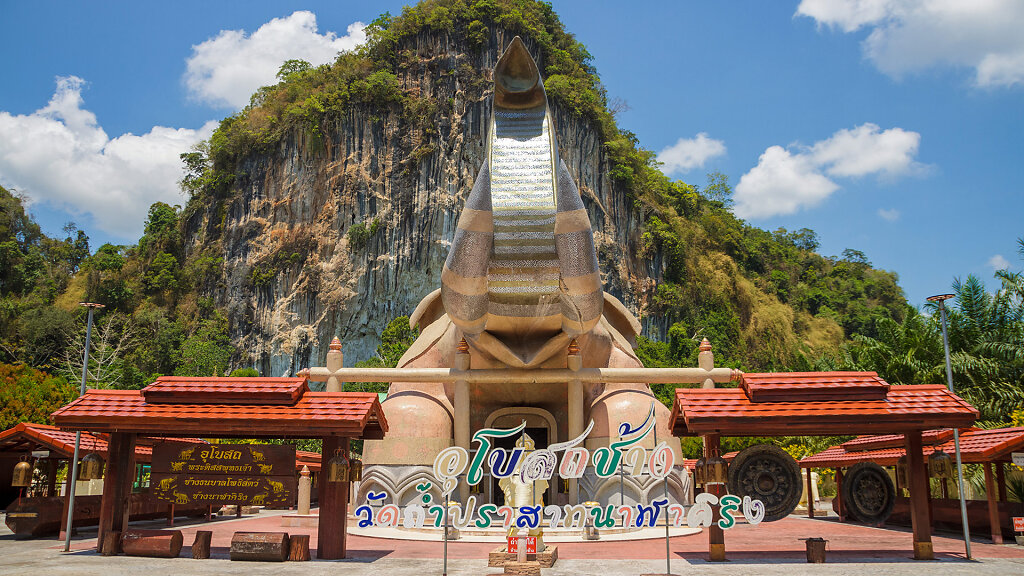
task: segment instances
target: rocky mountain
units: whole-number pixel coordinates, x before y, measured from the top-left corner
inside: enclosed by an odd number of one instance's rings
[[[224,260],[223,276],[211,291],[218,305],[227,310],[233,338],[265,375],[284,375],[321,361],[331,336],[340,335],[348,362],[372,356],[382,329],[395,316],[409,314],[423,297],[437,287],[460,211],[483,160],[490,92],[477,86],[487,81],[501,47],[512,37],[498,30],[475,56],[461,49],[445,34],[420,34],[404,48],[416,52],[417,62],[397,76],[401,92],[437,104],[436,131],[424,153],[422,138],[396,108],[381,110],[368,106],[354,108],[328,126],[320,141],[296,126],[271,150],[240,159],[230,201],[195,212],[186,223],[189,253],[207,252],[213,243]],[[584,121],[554,107],[561,155],[576,179],[593,223],[606,289],[640,314],[646,308],[657,271],[656,263],[638,257],[642,221],[623,189],[613,184],[598,133]],[[459,71],[468,65],[480,74],[466,79]],[[217,218],[223,231],[216,236]]]
[[[185,159],[190,171],[183,184],[192,197],[180,216],[186,262],[219,261],[207,276],[191,279],[198,292],[226,313],[232,342],[243,355],[232,364],[253,366],[265,375],[285,375],[324,361],[328,343],[335,334],[343,340],[346,365],[371,357],[388,320],[411,312],[422,297],[437,288],[459,213],[483,160],[493,64],[514,35],[521,34],[545,75],[562,157],[580,189],[594,229],[605,290],[620,298],[642,321],[649,336],[687,340],[671,352],[678,358],[696,352],[694,337],[708,335],[736,364],[782,365],[801,347],[833,346],[843,340],[843,330],[870,329],[869,314],[898,315],[904,301],[894,278],[861,262],[846,263],[814,254],[813,234],[766,233],[735,219],[721,200],[660,174],[651,154],[617,126],[585,48],[566,32],[548,4],[526,0],[481,0],[471,5],[455,0],[426,0],[395,17],[385,15],[369,26],[367,45],[321,68],[291,60],[281,68],[280,83],[259,90],[248,108],[224,121],[208,143]],[[853,275],[862,286],[883,285],[883,290],[858,304],[857,322],[848,322],[847,300],[859,297],[844,284]]]

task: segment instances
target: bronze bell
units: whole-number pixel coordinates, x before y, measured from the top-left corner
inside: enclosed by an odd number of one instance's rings
[[[33,469],[33,465],[23,458],[22,460],[15,465],[12,477],[12,487],[28,487],[32,484]]]
[[[705,481],[707,483],[725,484],[728,480],[728,463],[721,456],[715,455],[708,459],[706,464]]]
[[[332,482],[347,482],[350,478],[350,464],[348,459],[338,451],[332,459],[328,462],[327,473],[327,481]]]
[[[91,480],[103,478],[104,472],[104,462],[101,456],[94,452],[85,456],[81,461],[79,480]]]
[[[952,458],[941,449],[937,449],[928,457],[928,464],[929,476],[937,478],[952,478],[954,474],[954,468]]]
[[[362,481],[362,476],[363,464],[360,459],[350,459],[349,478],[350,481]]]
[[[897,460],[896,467],[896,472],[898,480],[898,488],[908,488],[908,475],[907,456],[903,455]]]
[[[704,458],[701,458],[696,461],[694,471],[694,482],[696,486],[701,486],[705,484],[705,463],[706,463]]]

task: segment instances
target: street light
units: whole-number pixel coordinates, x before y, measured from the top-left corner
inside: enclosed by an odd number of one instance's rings
[[[69,552],[75,501],[77,473],[81,436],[81,430],[76,432],[74,455],[69,465],[69,472],[71,476],[69,487],[69,493],[65,495],[68,499],[68,511],[66,523],[64,552]],[[80,392],[80,397],[85,394],[88,369],[89,354],[91,343],[91,334],[94,310],[105,308],[103,304],[82,302],[78,304],[88,309],[87,325]]]
[[[968,560],[972,559],[970,544],[970,536],[964,491],[964,484],[958,428],[954,427],[954,440],[958,481],[958,487],[966,556]],[[937,303],[940,312],[943,342],[944,346],[947,383],[950,392],[954,392],[947,329],[947,319],[944,301],[954,298],[955,294],[941,294],[926,298],[928,301]]]

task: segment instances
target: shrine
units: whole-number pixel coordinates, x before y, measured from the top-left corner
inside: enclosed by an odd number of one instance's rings
[[[485,161],[467,198],[436,290],[425,297],[409,318],[420,334],[394,368],[345,368],[338,338],[331,343],[325,365],[282,378],[160,378],[142,390],[91,390],[52,415],[58,428],[104,435],[107,467],[99,510],[97,547],[128,526],[127,503],[143,436],[160,435],[152,450],[154,493],[185,503],[230,498],[286,504],[294,498],[296,462],[289,451],[216,447],[197,451],[196,438],[322,438],[321,468],[328,476],[319,485],[318,559],[345,558],[350,499],[362,527],[404,528],[427,540],[448,542],[460,528],[490,529],[508,547],[493,552],[495,564],[539,574],[545,527],[561,526],[590,538],[600,528],[665,528],[666,557],[671,526],[708,530],[708,559],[726,560],[725,532],[741,517],[751,526],[783,519],[796,509],[802,487],[799,464],[775,446],[755,445],[727,460],[719,451],[722,436],[894,434],[907,459],[905,483],[915,559],[933,559],[924,441],[927,430],[971,427],[979,412],[944,386],[893,386],[869,372],[749,373],[715,366],[711,342],[701,342],[695,368],[645,368],[634,350],[641,327],[636,317],[602,286],[590,220],[575,183],[561,159],[540,71],[521,39],[515,37],[495,65],[493,105]],[[844,488],[858,494],[885,480],[877,465],[847,479]],[[677,437],[701,436],[705,454],[688,473]],[[389,382],[388,396],[342,391],[346,382]],[[676,390],[671,410],[656,399],[649,386],[656,383],[693,385]],[[349,456],[349,441],[363,439],[362,463]],[[326,392],[311,391],[310,382],[323,383]],[[538,565],[526,565],[529,546]],[[283,537],[271,542],[279,553]]]

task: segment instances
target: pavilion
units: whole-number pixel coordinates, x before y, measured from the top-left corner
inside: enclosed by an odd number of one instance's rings
[[[164,377],[141,390],[92,390],[52,414],[55,424],[64,429],[109,434],[109,447],[100,512],[98,544],[102,545],[106,531],[125,529],[127,522],[124,503],[131,487],[133,463],[138,436],[156,433],[169,438],[196,436],[222,438],[319,438],[323,440],[321,461],[325,463],[336,453],[347,454],[350,439],[382,438],[388,429],[377,394],[348,392],[311,392],[306,378],[198,378]],[[322,482],[319,488],[320,513],[318,531],[319,545],[317,557],[329,559],[345,558],[346,553],[347,506],[350,489],[349,482]]]
[[[931,533],[928,521],[928,485],[924,470],[923,431],[937,428],[970,426],[978,417],[978,411],[967,402],[940,385],[891,386],[873,372],[807,372],[803,373],[746,373],[739,388],[681,388],[676,390],[670,425],[675,436],[699,436],[703,437],[706,458],[718,453],[721,436],[825,436],[892,433],[903,433],[908,462],[909,507],[913,530],[914,558],[933,559]],[[724,532],[716,526],[711,526],[709,536],[710,552],[712,560],[723,560],[725,552]],[[712,485],[711,491],[722,490],[721,486]]]
[[[1006,473],[1013,452],[1024,451],[1024,427],[993,429],[968,428],[960,431],[961,458],[964,463],[978,464],[984,467],[986,490],[986,502],[971,500],[967,501],[968,523],[971,528],[987,531],[994,543],[1002,543],[1005,537],[1013,537],[1011,517],[1024,515],[1024,504],[1007,502]],[[859,437],[800,460],[799,465],[804,468],[834,468],[837,472],[837,481],[841,482],[842,470],[860,462],[872,462],[885,467],[893,467],[899,484],[905,483],[900,476],[900,460],[907,455],[903,434],[888,435]],[[961,512],[958,500],[950,498],[949,479],[941,478],[939,484],[942,498],[929,498],[930,525],[934,526],[940,524],[961,529]],[[922,454],[927,457],[939,450],[951,456],[954,452],[953,429],[929,430],[922,435]],[[898,493],[893,513],[888,522],[895,524],[906,523],[909,515],[907,498]],[[845,517],[841,505],[836,507],[841,519]],[[928,466],[922,469],[927,476]]]

